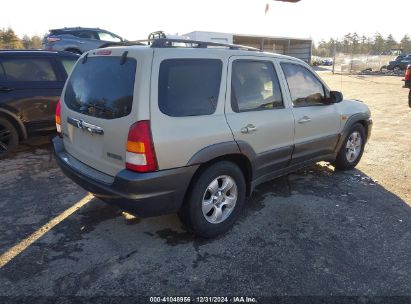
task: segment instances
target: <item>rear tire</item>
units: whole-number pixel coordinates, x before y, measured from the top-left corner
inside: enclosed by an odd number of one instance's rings
[[[411,107],[411,89],[410,89],[408,97],[408,102],[410,109]]]
[[[202,171],[193,181],[185,202],[179,212],[179,216],[181,220],[189,230],[202,237],[207,238],[212,238],[224,233],[231,228],[243,208],[246,194],[246,187],[244,175],[238,166],[228,161],[222,161],[214,164]]]
[[[358,164],[361,159],[364,150],[366,138],[364,127],[360,123],[356,123],[350,130],[342,145],[335,161],[334,165],[337,169],[344,170],[349,170],[354,168]]]
[[[6,157],[11,153],[14,151],[18,144],[19,139],[18,137],[18,133],[16,129],[13,125],[8,119],[1,117],[0,118],[0,159],[2,159]]]

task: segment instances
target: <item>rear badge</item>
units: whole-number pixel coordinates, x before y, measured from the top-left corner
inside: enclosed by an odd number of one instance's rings
[[[115,158],[114,159],[122,161],[123,160],[121,156],[119,155],[107,152],[107,156],[111,158]]]

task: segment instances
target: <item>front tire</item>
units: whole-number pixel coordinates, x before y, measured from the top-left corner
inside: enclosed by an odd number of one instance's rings
[[[363,154],[366,140],[365,132],[364,128],[361,124],[357,123],[350,130],[340,149],[340,150],[334,163],[334,165],[337,169],[344,170],[349,170],[354,168],[359,162]]]
[[[411,107],[411,89],[410,89],[408,97],[408,102],[410,109]]]
[[[19,139],[18,137],[18,133],[17,131],[13,125],[8,119],[1,117],[0,118],[0,159],[2,159],[8,156],[17,147]]]
[[[179,217],[189,230],[202,237],[207,238],[212,238],[224,233],[232,226],[242,210],[244,204],[246,193],[246,187],[244,175],[238,166],[231,162],[227,161],[221,161],[210,166],[200,173],[193,181],[185,202],[179,213]]]

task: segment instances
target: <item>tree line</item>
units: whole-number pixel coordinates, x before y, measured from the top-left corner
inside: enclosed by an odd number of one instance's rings
[[[364,54],[377,55],[384,54],[388,55],[392,53],[393,50],[401,50],[406,53],[411,53],[411,38],[407,33],[398,43],[391,34],[384,38],[378,31],[374,36],[370,37],[363,35],[359,36],[356,32],[346,34],[343,38],[337,40],[332,38],[327,41],[323,40],[318,43],[318,45],[313,44],[313,55],[323,57],[332,57],[334,53],[334,49],[337,53],[354,54]]]
[[[36,35],[31,36],[25,35],[20,39],[10,27],[6,29],[0,29],[0,49],[38,49],[42,48],[42,38]]]

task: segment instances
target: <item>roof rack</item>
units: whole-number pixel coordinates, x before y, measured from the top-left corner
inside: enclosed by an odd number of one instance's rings
[[[172,44],[177,43],[182,43],[186,44],[186,47],[198,48],[219,47],[226,47],[232,50],[239,50],[256,51],[260,51],[260,49],[242,45],[231,44],[214,42],[183,39],[162,38],[152,40],[151,47],[156,48],[183,47],[179,45],[176,46]]]
[[[204,41],[193,40],[185,39],[161,38],[155,38],[157,39],[152,39],[132,41],[121,42],[115,43],[106,43],[98,48],[102,48],[112,46],[123,46],[144,45],[148,45],[153,48],[181,48],[185,47],[190,48],[197,48],[220,47],[225,47],[231,50],[259,51],[261,51],[260,49],[252,47],[241,45],[221,43]],[[174,44],[178,43],[178,45]]]

